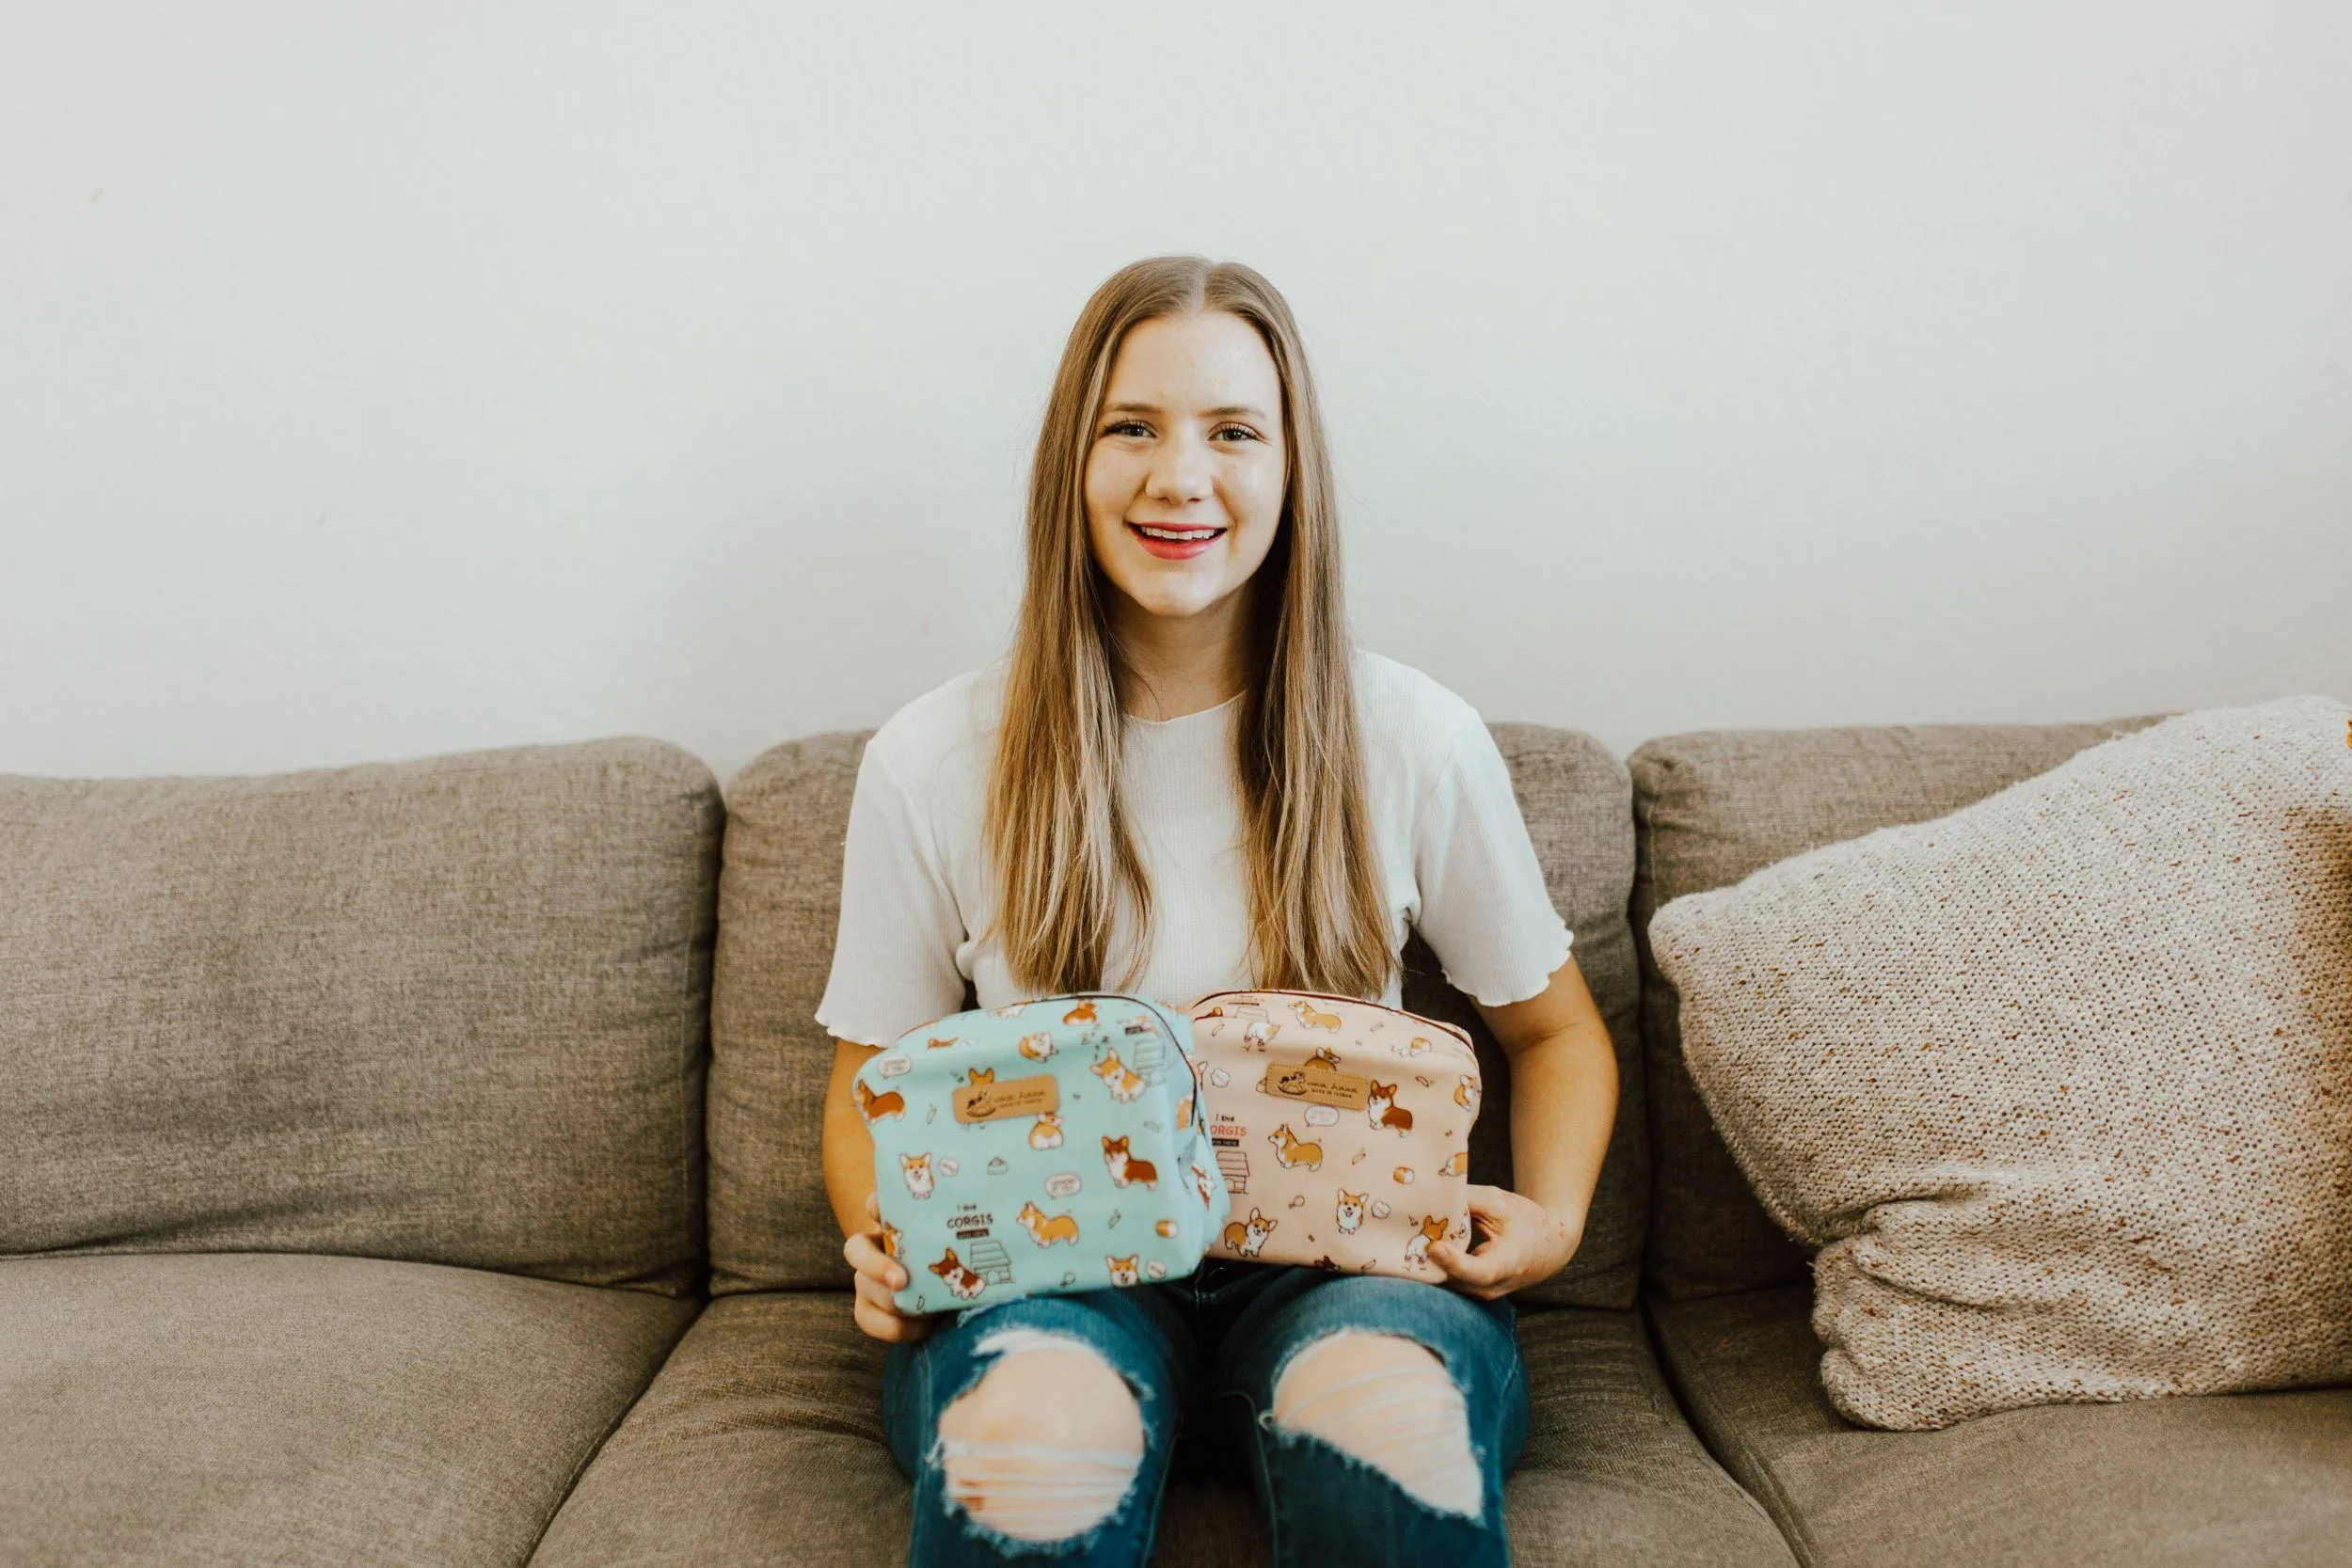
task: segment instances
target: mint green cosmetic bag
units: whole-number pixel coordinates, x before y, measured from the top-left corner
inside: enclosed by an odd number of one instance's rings
[[[1073,993],[953,1015],[912,1031],[861,1067],[851,1090],[874,1142],[882,1245],[909,1270],[909,1284],[893,1298],[903,1311],[927,1314],[1041,1293],[1063,1293],[1184,1277],[1196,1268],[1230,1207],[1200,1115],[1189,1018],[1144,999],[1120,993]]]

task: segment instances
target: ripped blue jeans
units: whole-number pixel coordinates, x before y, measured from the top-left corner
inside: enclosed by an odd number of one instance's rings
[[[890,1347],[882,1410],[893,1458],[915,1484],[908,1562],[925,1568],[1039,1560],[1066,1565],[1145,1564],[1172,1465],[1243,1472],[1257,1495],[1278,1564],[1434,1563],[1473,1568],[1508,1563],[1502,1483],[1525,1445],[1529,1402],[1510,1301],[1485,1302],[1419,1280],[1213,1259],[1185,1280],[1069,1295],[1025,1297],[946,1317],[926,1339]],[[1091,1528],[1063,1539],[1033,1544],[987,1529],[950,1497],[941,1461],[939,1413],[977,1385],[996,1357],[985,1342],[1007,1328],[1076,1338],[1101,1354],[1136,1394],[1143,1420],[1144,1460],[1118,1506]],[[1345,1331],[1399,1336],[1433,1351],[1463,1396],[1482,1499],[1475,1516],[1425,1504],[1377,1468],[1311,1435],[1292,1433],[1273,1423],[1274,1387],[1292,1357],[1320,1339]]]

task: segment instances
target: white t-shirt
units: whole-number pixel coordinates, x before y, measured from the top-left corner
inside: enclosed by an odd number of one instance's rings
[[[817,1021],[838,1038],[879,1046],[961,1008],[968,977],[983,1008],[1023,1000],[996,942],[977,942],[994,902],[980,835],[1006,668],[1003,660],[939,686],[904,705],[873,735],[862,756],[847,828],[838,936]],[[1417,670],[1359,648],[1355,669],[1365,789],[1393,951],[1402,951],[1409,925],[1426,939],[1454,988],[1490,1006],[1536,995],[1566,958],[1572,935],[1551,905],[1503,762],[1479,714],[1461,698]],[[1212,990],[1249,989],[1248,886],[1239,863],[1242,815],[1231,755],[1241,698],[1166,721],[1125,717],[1122,798],[1153,895],[1154,951],[1133,990],[1181,1010]],[[1101,990],[1124,974],[1133,949],[1131,910],[1119,900]],[[1380,1001],[1397,1006],[1401,984],[1392,976]]]

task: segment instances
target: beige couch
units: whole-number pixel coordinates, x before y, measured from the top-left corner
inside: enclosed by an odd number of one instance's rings
[[[910,1495],[882,1446],[879,1352],[851,1327],[816,1151],[829,1044],[810,1018],[830,956],[844,819],[862,735],[779,745],[726,787],[675,747],[636,737],[264,777],[86,781],[0,777],[0,1563],[829,1563],[898,1560]],[[1651,740],[1622,763],[1587,736],[1530,726],[1496,727],[1556,900],[1620,1051],[1621,1113],[1585,1243],[1571,1270],[1523,1303],[1534,1424],[1508,1497],[1518,1561],[1629,1564],[2322,1562],[2352,1542],[2352,1388],[2012,1412],[1923,1434],[1853,1429],[1820,1394],[1803,1256],[1770,1226],[1715,1137],[1680,1066],[1673,1000],[1636,937],[1659,904],[1816,844],[1946,812],[2155,716],[2092,724],[1717,732]],[[1165,1513],[1160,1561],[1255,1563],[1264,1545],[1245,1492],[1187,1461]],[[1417,945],[1406,1004],[1483,1029]],[[1483,1171],[1508,1164],[1498,1094],[1474,1148]]]

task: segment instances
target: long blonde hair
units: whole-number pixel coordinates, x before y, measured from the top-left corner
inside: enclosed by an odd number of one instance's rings
[[[1030,471],[1025,588],[1013,640],[983,830],[996,881],[994,933],[1016,983],[1034,995],[1102,987],[1115,900],[1123,890],[1135,912],[1135,954],[1113,990],[1135,986],[1152,946],[1152,894],[1120,796],[1124,660],[1108,623],[1104,580],[1089,547],[1084,476],[1114,359],[1128,331],[1146,319],[1222,310],[1250,323],[1264,341],[1280,379],[1286,459],[1285,501],[1276,540],[1244,591],[1247,685],[1234,735],[1243,823],[1241,863],[1248,869],[1252,984],[1377,997],[1395,968],[1365,798],[1349,639],[1343,609],[1336,499],[1319,406],[1297,327],[1280,293],[1250,267],[1190,255],[1142,259],[1118,271],[1089,297],[1064,344]]]

